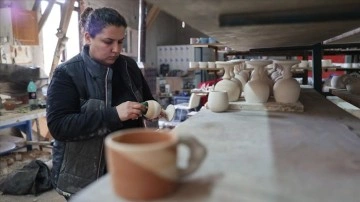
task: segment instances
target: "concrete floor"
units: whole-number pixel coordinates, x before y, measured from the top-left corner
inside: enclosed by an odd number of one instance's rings
[[[9,173],[16,169],[22,168],[26,164],[35,159],[41,160],[46,163],[50,161],[51,157],[51,148],[44,148],[41,152],[37,146],[33,146],[33,151],[26,151],[26,149],[22,149],[15,151],[10,154],[1,156],[0,161],[0,181],[4,179]],[[59,194],[53,189],[53,190],[48,191],[36,196],[32,195],[2,195],[0,192],[0,202],[66,202],[65,198]],[[7,139],[2,135],[8,135],[11,131],[0,130],[0,140],[3,141]],[[16,159],[16,155],[21,155],[20,159]],[[13,136],[11,140],[16,140]]]
[[[19,196],[11,195],[1,195],[0,197],[0,201],[3,202],[66,202],[65,198],[60,195],[54,190],[50,190],[50,191],[45,192],[37,196],[31,195],[23,195]]]

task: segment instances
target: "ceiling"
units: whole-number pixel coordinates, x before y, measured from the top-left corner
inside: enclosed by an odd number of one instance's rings
[[[350,43],[360,43],[360,32],[358,28],[360,27],[360,0],[295,0],[251,0],[146,0],[149,4],[153,4],[169,14],[199,30],[207,35],[215,38],[221,43],[239,51],[246,51],[252,49],[303,46],[310,46],[328,40],[327,44]]]

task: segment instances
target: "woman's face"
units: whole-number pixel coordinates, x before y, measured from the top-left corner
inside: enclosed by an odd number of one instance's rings
[[[85,32],[85,40],[89,47],[89,54],[91,58],[104,65],[108,66],[112,65],[119,56],[122,49],[122,45],[125,35],[125,27],[121,26],[120,27],[111,25],[107,25],[100,33],[98,33],[93,39],[88,32]]]

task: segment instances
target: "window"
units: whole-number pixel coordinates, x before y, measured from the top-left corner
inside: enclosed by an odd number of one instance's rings
[[[51,67],[53,60],[55,50],[58,40],[56,36],[57,30],[59,28],[61,16],[61,7],[59,3],[56,3],[53,7],[42,29],[43,42],[44,62],[44,70],[46,75],[49,75]],[[66,35],[68,39],[65,50],[60,58],[59,64],[71,58],[79,53],[80,49],[78,21],[79,17],[79,11],[74,10],[71,16],[68,29]],[[41,12],[43,13],[48,5],[48,1],[44,0],[41,3]],[[75,2],[75,7],[79,5]],[[61,0],[60,3],[64,3]],[[64,61],[61,59],[64,58]]]

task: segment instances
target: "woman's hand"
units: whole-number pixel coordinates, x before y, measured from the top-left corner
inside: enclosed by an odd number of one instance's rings
[[[141,115],[142,116],[143,111],[146,111],[146,107],[143,105],[137,102],[128,101],[126,102],[119,104],[121,105],[116,106],[116,109],[119,117],[121,121],[132,120],[138,119]]]

